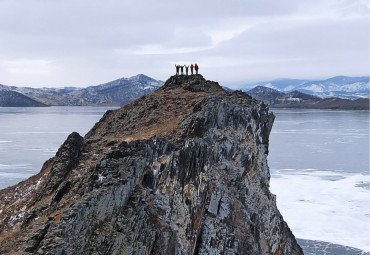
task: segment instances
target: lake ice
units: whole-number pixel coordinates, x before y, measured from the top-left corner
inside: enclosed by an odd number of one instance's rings
[[[369,162],[369,111],[296,110],[290,109],[272,109],[276,117],[270,137],[270,146],[268,160],[271,173],[271,191],[277,195],[278,207],[290,227],[297,238],[324,241],[355,247],[370,252],[370,215]],[[39,172],[44,161],[55,155],[57,150],[72,131],[85,135],[109,108],[105,107],[50,107],[46,108],[0,108],[0,189],[13,185]]]

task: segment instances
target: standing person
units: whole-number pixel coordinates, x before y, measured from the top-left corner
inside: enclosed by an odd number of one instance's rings
[[[180,65],[176,65],[175,63],[176,71],[176,75],[179,75],[179,71]]]
[[[186,75],[188,75],[189,64],[188,66],[186,65],[184,65],[185,67]]]
[[[190,67],[191,71],[191,75],[193,75],[193,71],[194,65],[192,63]]]
[[[181,75],[183,75],[183,70],[184,66],[182,66],[184,65],[180,66],[181,71]]]
[[[197,64],[195,64],[195,68],[196,74],[198,74],[198,70],[199,68]]]

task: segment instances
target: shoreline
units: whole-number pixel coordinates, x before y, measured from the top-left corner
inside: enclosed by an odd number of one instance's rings
[[[370,251],[365,251],[357,248],[334,243],[316,240],[313,240],[297,238],[296,239],[303,250],[305,255],[369,255]]]

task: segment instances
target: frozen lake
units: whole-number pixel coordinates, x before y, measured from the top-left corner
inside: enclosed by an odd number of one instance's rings
[[[48,159],[54,156],[56,152],[71,132],[78,131],[83,137],[103,115],[107,110],[113,108],[101,107],[56,107],[34,108],[14,108],[0,107],[0,189],[13,185],[37,173],[41,170],[42,164]]]
[[[292,109],[272,109],[276,117],[270,138],[270,153],[268,158],[271,174],[271,191],[276,194],[279,209],[297,238],[321,241],[355,247],[370,252],[370,215],[369,162],[369,111],[296,110]],[[17,183],[39,172],[43,163],[55,154],[57,150],[72,131],[85,135],[110,107],[49,107],[47,108],[0,108],[0,189]],[[338,249],[334,247],[335,252],[325,254],[361,254],[355,249],[338,253]],[[315,251],[311,254],[322,254],[310,243],[306,251]],[[327,243],[317,243],[321,247]]]
[[[369,111],[297,110],[291,109],[273,109],[276,119],[270,137],[270,153],[268,158],[271,174],[271,191],[277,195],[278,208],[297,238],[325,241],[355,247],[370,252],[370,215],[369,162]]]

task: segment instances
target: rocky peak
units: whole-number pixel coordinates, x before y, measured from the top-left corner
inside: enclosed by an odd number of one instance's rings
[[[278,90],[262,86],[257,86],[252,89],[248,91],[248,94],[266,94],[271,95],[269,94],[275,95],[279,95],[284,94],[278,91]]]
[[[222,89],[218,83],[206,80],[201,75],[183,76],[171,76],[162,88],[150,95],[146,95],[115,111],[108,111],[84,138],[75,133],[71,134],[54,157],[45,163],[39,174],[15,186],[0,191],[0,253],[67,254],[302,254],[300,247],[277,209],[274,195],[269,192],[269,172],[267,161],[269,135],[274,118],[267,105],[239,91],[230,93]]]
[[[145,84],[145,83],[148,84],[153,83],[157,84],[159,83],[158,81],[143,74],[138,74],[138,75],[130,77],[129,80],[139,82]]]
[[[173,89],[181,87],[185,90],[191,91],[194,92],[224,92],[224,89],[216,82],[211,81],[204,79],[202,75],[198,74],[194,75],[175,75],[169,78],[161,89],[165,89],[163,90]]]

